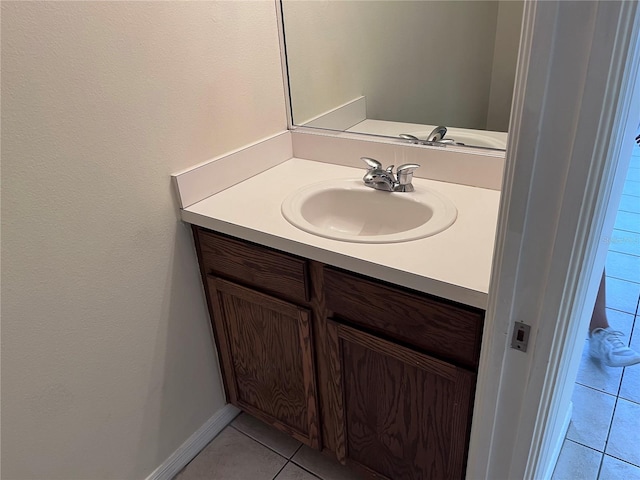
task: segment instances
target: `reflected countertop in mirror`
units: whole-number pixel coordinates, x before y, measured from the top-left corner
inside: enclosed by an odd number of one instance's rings
[[[366,119],[345,130],[349,132],[396,138],[402,138],[410,143],[427,143],[430,133],[439,126],[426,124],[417,124],[370,119]],[[449,127],[444,138],[446,143],[450,142],[455,145],[462,146],[470,146],[501,150],[506,150],[507,138],[507,132],[502,132]],[[408,137],[414,137],[420,142],[412,142]]]
[[[281,0],[292,120],[294,125],[395,137],[402,133],[425,138],[431,129],[440,125],[448,127],[447,136],[466,145],[505,149],[519,44],[523,5],[522,1],[462,1],[342,0],[320,1]]]

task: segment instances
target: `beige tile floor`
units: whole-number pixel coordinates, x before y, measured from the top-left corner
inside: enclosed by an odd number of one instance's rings
[[[347,468],[314,450],[304,446],[299,442],[252,417],[243,413],[228,426],[177,475],[174,480],[325,480],[355,480],[361,478]]]
[[[585,340],[584,349],[573,395],[573,416],[553,475],[552,480],[619,480],[640,480],[640,364],[623,368],[613,368],[605,366],[594,360],[588,355],[588,340]],[[635,145],[612,235],[608,238],[609,250],[606,262],[606,276],[608,319],[612,327],[623,332],[633,348],[640,352],[640,311],[638,307],[640,300],[640,149]]]
[[[595,480],[640,479],[640,365],[623,368],[610,368],[593,361],[588,354],[588,344],[585,339],[585,346],[573,397],[574,413],[552,480]],[[360,478],[345,467],[268,426],[243,413],[207,446],[199,455],[176,476],[176,480],[318,480],[351,480]],[[609,321],[614,328],[623,331],[635,349],[640,350],[640,312],[638,306],[640,295],[640,148],[635,147],[613,234],[608,238],[609,250],[607,261],[607,301]]]

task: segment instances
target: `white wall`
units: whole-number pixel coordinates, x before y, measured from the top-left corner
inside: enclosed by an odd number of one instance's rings
[[[301,124],[313,117],[364,94],[367,102],[367,118],[482,129],[486,128],[493,63],[499,2],[429,1],[399,2],[393,1],[321,1],[307,2],[287,0],[283,6],[295,124]],[[509,108],[502,123],[508,124]],[[517,35],[515,49],[517,55]],[[510,103],[511,89],[508,93]]]
[[[2,2],[2,477],[8,479],[143,479],[224,404],[224,400],[190,230],[179,221],[169,174],[282,130],[286,125],[274,3],[261,2]]]

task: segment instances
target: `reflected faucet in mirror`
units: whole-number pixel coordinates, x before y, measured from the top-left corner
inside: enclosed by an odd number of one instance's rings
[[[446,134],[447,130],[447,128],[443,126],[436,126],[438,127],[434,128],[427,138],[427,140],[432,142],[441,141]]]
[[[457,142],[455,139],[449,138],[444,138],[447,132],[447,128],[443,126],[439,126],[434,128],[425,139],[421,139],[415,135],[404,133],[399,134],[399,138],[405,139],[410,141],[415,144],[429,145],[433,145],[435,143],[447,144],[464,146],[465,144],[461,142]]]
[[[413,192],[414,188],[412,184],[413,172],[421,165],[415,164],[403,164],[398,167],[395,176],[393,172],[394,164],[384,169],[380,162],[370,157],[360,157],[367,165],[368,169],[363,178],[364,185],[377,190],[392,192]]]

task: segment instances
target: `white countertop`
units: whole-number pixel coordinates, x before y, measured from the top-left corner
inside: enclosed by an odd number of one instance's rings
[[[437,235],[413,241],[391,244],[368,244],[344,242],[316,236],[294,227],[281,215],[281,204],[288,195],[302,186],[324,180],[363,177],[363,170],[349,167],[293,158],[266,171],[200,201],[182,210],[182,219],[187,222],[331,265],[475,307],[486,309],[500,194],[499,191],[416,178],[412,181],[416,189],[429,188],[447,196],[458,208],[458,217],[452,226]]]

